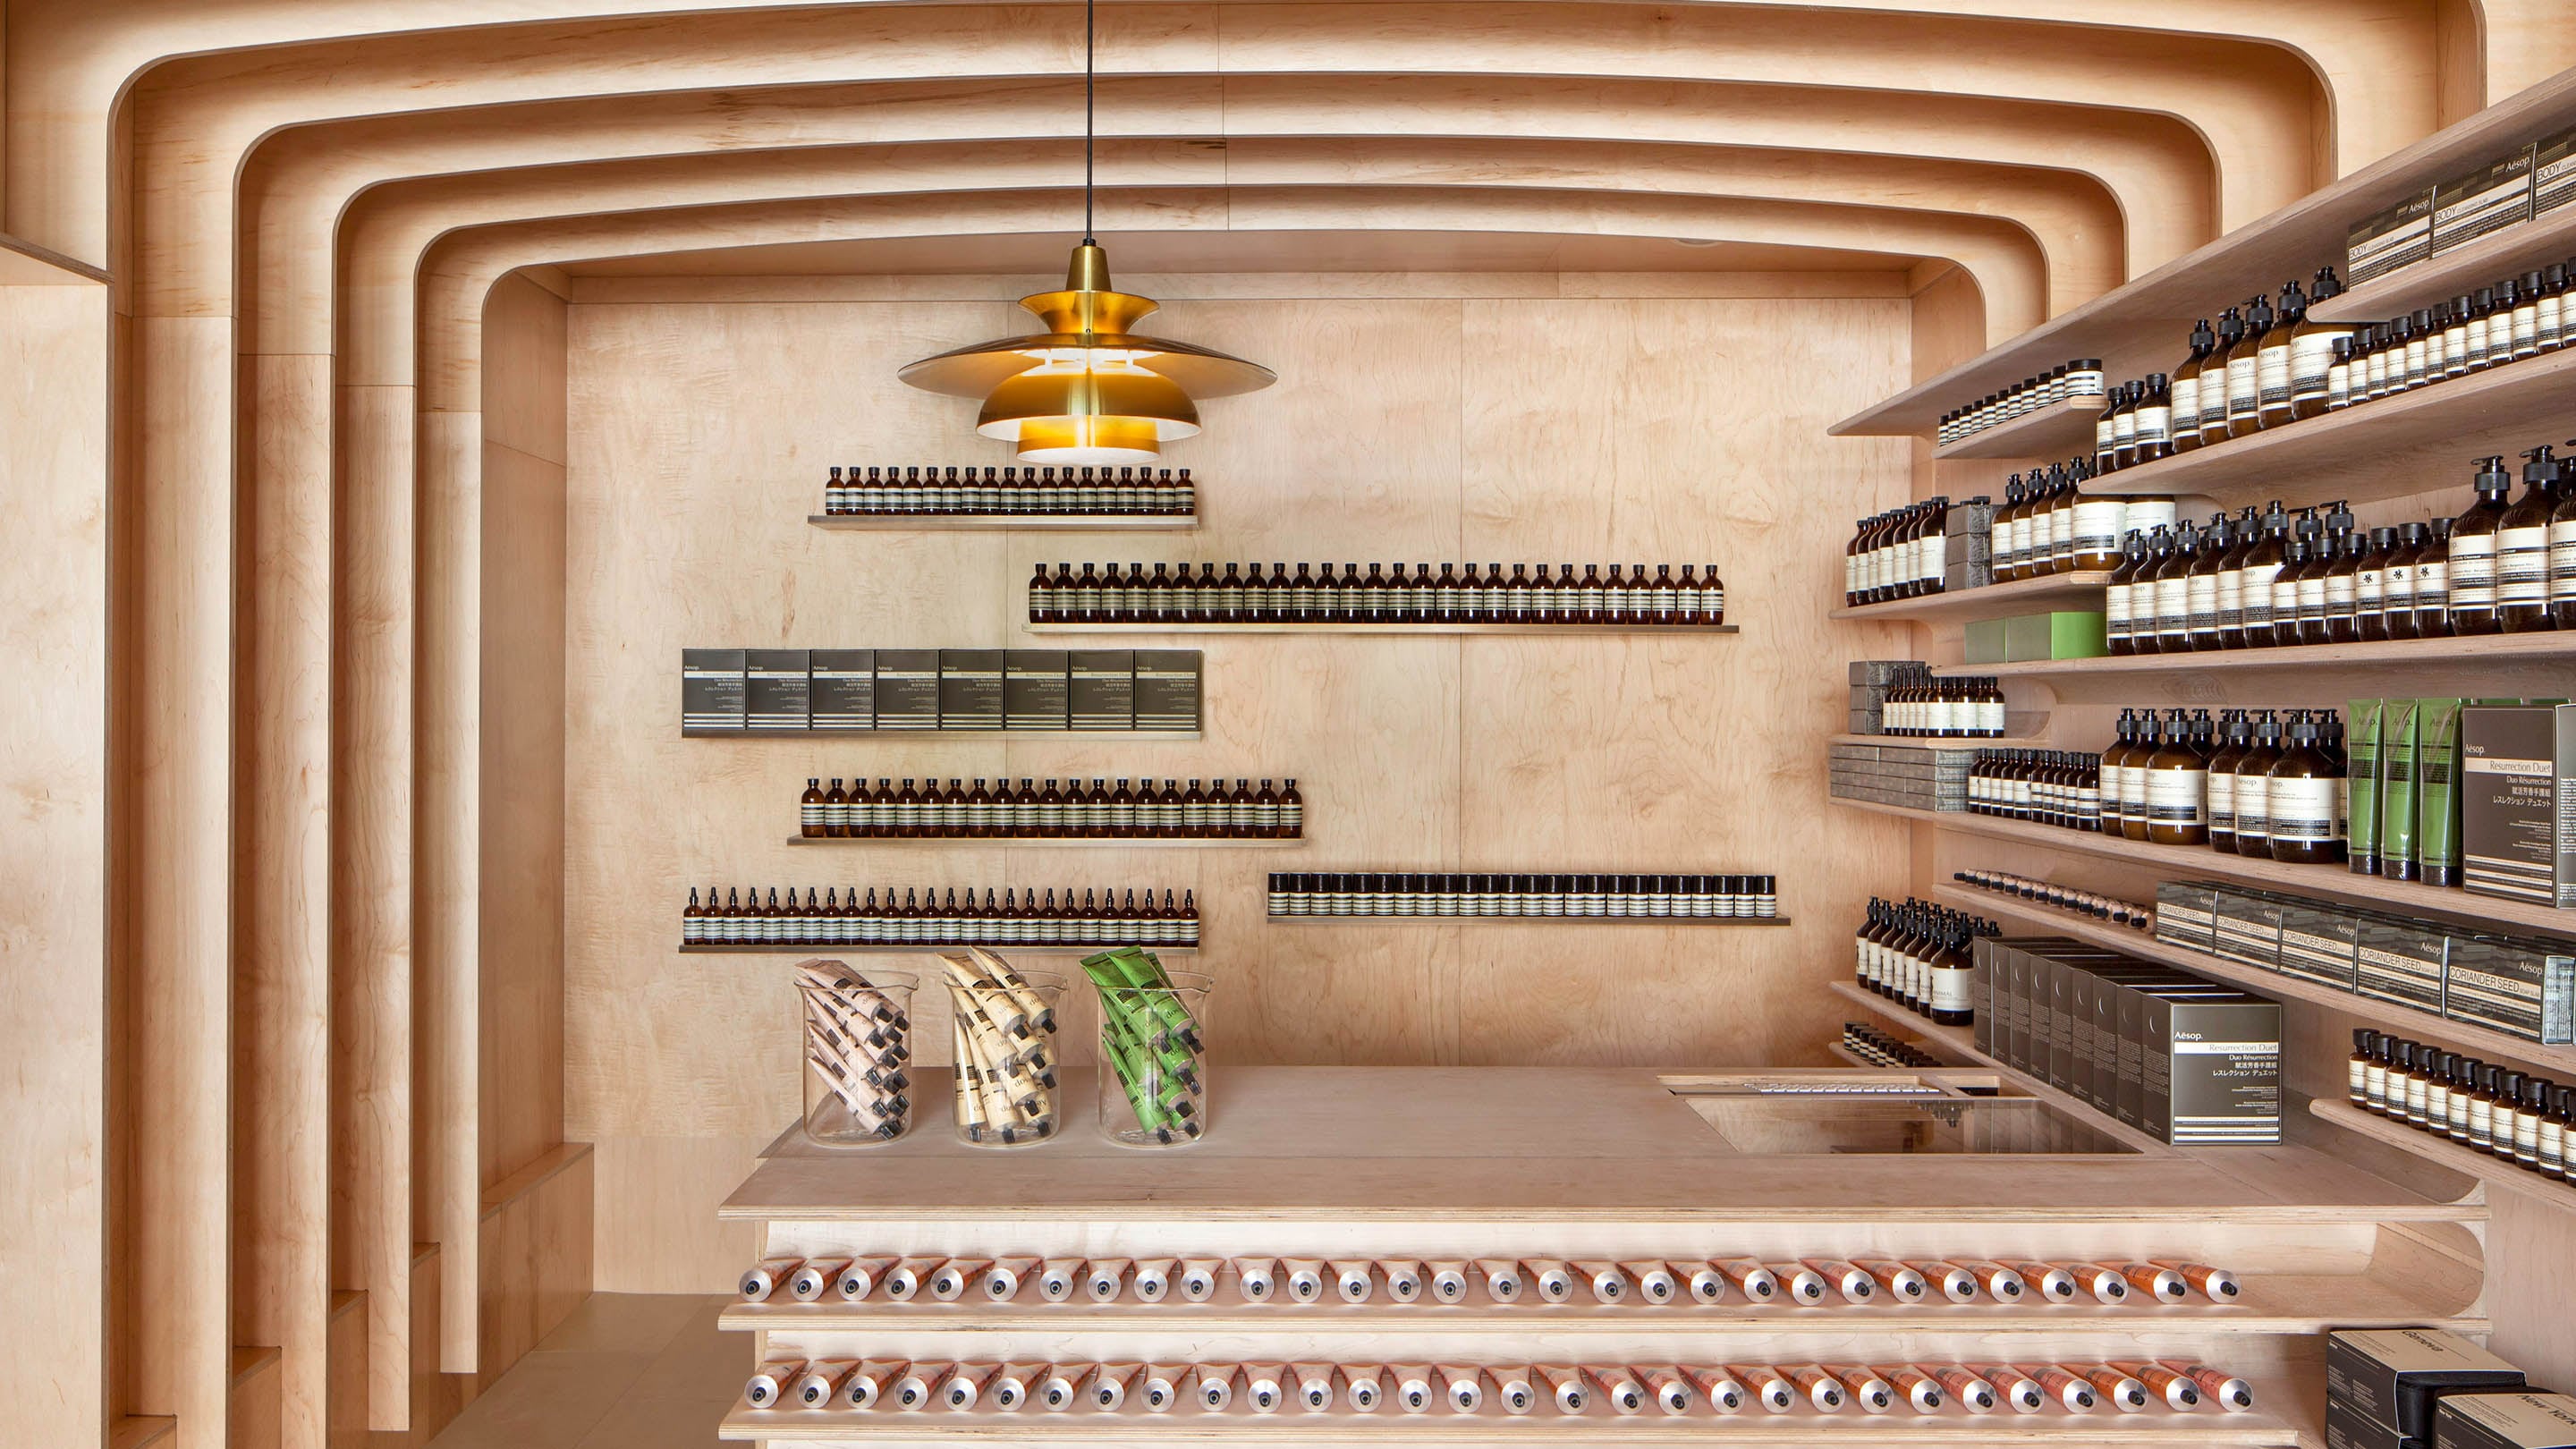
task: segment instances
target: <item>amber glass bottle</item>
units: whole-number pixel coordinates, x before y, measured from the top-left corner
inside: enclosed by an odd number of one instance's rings
[[[2236,854],[2267,859],[2271,856],[2268,788],[2269,772],[2280,757],[2281,727],[2272,710],[2256,712],[2252,742],[2237,761],[2234,790]]]
[[[2473,481],[2479,500],[2454,521],[2448,545],[2448,609],[2451,633],[2464,637],[2499,632],[2496,580],[2497,547],[2511,484],[2500,455],[2482,459]]]
[[[2216,335],[2206,319],[2195,321],[2186,358],[2172,372],[2169,385],[2171,447],[2178,452],[2200,447],[2201,384],[2206,366],[2216,345]]]
[[[2505,633],[2540,631],[2555,627],[2550,607],[2550,533],[2558,466],[2551,447],[2545,444],[2526,451],[2522,473],[2526,491],[2498,519],[2495,554],[2495,615],[2498,628]]]
[[[2208,839],[2206,797],[2206,756],[2194,745],[2192,723],[2180,709],[2173,709],[2160,724],[2155,752],[2146,761],[2147,836],[2151,843],[2163,845],[2205,845]]]
[[[2341,767],[2320,748],[2325,725],[2303,711],[2293,711],[2283,749],[2267,773],[2267,809],[2270,852],[2272,859],[2294,863],[2321,864],[2338,862],[2344,857],[2340,825],[2343,781]]]
[[[2208,843],[2215,850],[2234,854],[2236,829],[2235,773],[2253,738],[2252,726],[2244,709],[2228,709],[2221,714],[2215,747],[2207,763],[2206,788]]]

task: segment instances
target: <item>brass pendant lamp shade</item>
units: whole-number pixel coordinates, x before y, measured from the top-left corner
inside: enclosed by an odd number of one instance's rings
[[[1020,304],[1043,323],[1043,333],[977,343],[912,363],[898,372],[902,382],[935,393],[981,399],[978,434],[1013,443],[1021,462],[1044,465],[1130,465],[1154,462],[1161,444],[1200,433],[1196,401],[1260,390],[1276,380],[1270,369],[1211,349],[1135,334],[1132,325],[1159,308],[1153,299],[1113,290],[1105,252],[1092,234],[1094,5],[1086,0],[1085,230],[1071,257],[1065,290],[1022,297]]]

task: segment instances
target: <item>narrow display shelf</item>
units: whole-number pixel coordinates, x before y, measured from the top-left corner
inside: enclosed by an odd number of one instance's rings
[[[2044,734],[2027,733],[1992,737],[1928,737],[1860,734],[1838,734],[1827,737],[1830,744],[1888,746],[1950,749],[2031,748],[2050,748],[2052,743]]]
[[[2315,1117],[2485,1183],[2528,1195],[2564,1208],[2576,1208],[2576,1189],[2440,1136],[2399,1123],[2341,1101],[2313,1097],[2308,1108]]]
[[[929,532],[948,531],[1108,532],[1194,531],[1201,520],[1195,515],[1089,515],[1005,514],[895,515],[883,514],[834,515],[807,515],[809,525],[832,530]]]
[[[843,945],[812,943],[781,944],[732,943],[717,945],[680,945],[675,949],[682,954],[783,954],[826,957],[853,955],[918,955],[964,949],[967,943],[931,943]],[[1089,943],[977,943],[992,951],[1014,955],[1066,954],[1088,955],[1131,943],[1112,941]],[[1194,955],[1202,948],[1195,945],[1150,945],[1142,947],[1159,955]]]
[[[2392,640],[2146,655],[2110,655],[2088,658],[1937,666],[1933,672],[1940,677],[2045,677],[2049,676],[2197,674],[2215,670],[2263,670],[2409,664],[2436,666],[2455,671],[2479,666],[2576,658],[2576,631],[2541,631],[2452,638]]]
[[[1852,981],[1836,980],[1828,984],[1837,995],[1964,1064],[1994,1072],[2003,1081],[2027,1095],[2046,1102],[2089,1127],[2137,1151],[2153,1155],[2172,1155],[2181,1150],[2129,1125],[2033,1075],[1975,1047],[1972,1027],[1941,1026],[1896,1002],[1867,991]]]
[[[2098,611],[2103,605],[2103,593],[2111,571],[2087,571],[2063,573],[1905,599],[1831,609],[1830,618],[1852,620],[1899,620],[1924,622],[2001,618],[2027,612],[2049,612],[2059,606],[2079,606]]]
[[[1836,805],[1933,824],[1940,828],[2052,850],[2077,852],[2129,862],[2158,871],[2163,879],[2202,877],[2240,881],[2409,912],[2421,912],[2480,923],[2496,923],[2562,938],[2576,933],[2576,912],[2448,888],[2352,874],[2341,865],[2303,865],[2235,855],[2195,846],[2166,846],[2041,824],[1964,812],[1935,812],[1848,799],[1832,799]]]
[[[2542,1044],[2396,1003],[2369,998],[2322,983],[2237,962],[2045,906],[1951,882],[1939,886],[1934,894],[1961,909],[2004,919],[2194,973],[2268,995],[2322,1005],[2411,1032],[2440,1045],[2564,1073],[2576,1074],[2576,1047]]]
[[[2435,482],[2465,481],[2477,456],[2513,453],[2558,433],[2576,377],[2576,349],[2565,349],[2296,422],[2087,479],[2084,491],[2099,496],[2190,496],[2210,499],[2223,508],[2278,499],[2294,508],[2329,500],[2365,501],[2420,492]]]
[[[2489,286],[2507,277],[2566,261],[2576,246],[2576,206],[2562,206],[2522,224],[2507,227],[2383,277],[2356,286],[2310,309],[2309,315],[2317,321],[2376,323]]]
[[[1412,925],[1535,925],[1670,926],[1687,927],[1722,926],[1770,927],[1792,925],[1791,917],[1576,916],[1418,915],[1355,914],[1351,915],[1269,915],[1265,919],[1271,925],[1407,924]]]
[[[1270,850],[1303,848],[1306,839],[1112,837],[1102,838],[990,837],[931,836],[919,837],[816,838],[799,835],[786,838],[790,846],[868,847],[873,846],[917,846],[1004,849],[1039,848],[1147,849],[1241,849]]]
[[[1544,1411],[1514,1418],[1491,1406],[1476,1414],[1356,1413],[1340,1402],[1324,1412],[1254,1413],[1242,1404],[1222,1414],[1189,1410],[1155,1415],[1133,1405],[1118,1412],[880,1411],[730,1409],[718,1431],[727,1440],[916,1444],[951,1435],[987,1443],[1318,1442],[1371,1446],[1423,1443],[1485,1446],[1504,1440],[1593,1446],[1605,1443],[1758,1445],[1805,1449],[1846,1440],[1880,1449],[1981,1449],[1989,1445],[2140,1446],[2210,1446],[2214,1449],[2275,1449],[2324,1443],[2311,1393],[2293,1383],[2255,1378],[2255,1409],[2241,1413],[2194,1412],[1970,1414],[1948,1405],[1935,1415],[1824,1414],[1801,1403],[1787,1413],[1671,1416],[1656,1412],[1623,1416],[1598,1403],[1576,1416]]]
[[[2258,291],[2269,294],[2294,277],[2304,283],[2320,264],[2343,262],[2350,224],[2424,191],[2428,186],[2576,121],[2576,74],[2561,73],[2464,119],[2314,192],[1831,426],[1832,435],[1930,435],[1943,414],[2074,358],[2099,358],[2113,382],[2169,368],[2184,357],[2191,320]]]
[[[1934,460],[2017,458],[2060,458],[2091,450],[2095,445],[2095,423],[2108,401],[2102,396],[2070,399],[2032,411],[2013,421],[1988,428],[1935,449]]]
[[[730,739],[790,739],[833,742],[856,741],[1008,740],[1013,741],[1065,739],[1139,741],[1196,741],[1204,738],[1201,730],[1059,730],[1037,729],[966,730],[916,730],[712,729],[683,727],[683,738]]]
[[[1734,625],[1555,624],[1545,623],[1338,623],[1316,622],[1124,623],[1082,622],[1060,623],[1029,623],[1023,626],[1033,634],[1324,634],[1568,636],[1622,634],[1669,635],[1732,635],[1741,631]]]
[[[1142,1304],[1127,1296],[1111,1303],[992,1302],[979,1296],[954,1302],[732,1303],[722,1310],[719,1327],[731,1331],[781,1330],[892,1333],[965,1329],[981,1332],[1412,1332],[1518,1334],[1754,1331],[1817,1334],[2065,1333],[2070,1332],[2309,1334],[2331,1327],[2407,1326],[2438,1322],[2462,1332],[2485,1332],[2484,1317],[2429,1312],[2423,1303],[2375,1277],[2350,1274],[2245,1274],[2239,1301],[2219,1305],[2197,1295],[2177,1304],[2149,1303],[2140,1296],[2118,1307],[2095,1302],[1999,1304],[1982,1295],[1973,1304],[1752,1305],[1733,1292],[1716,1306],[1682,1303],[1666,1306],[1493,1302],[1477,1282],[1463,1303],[1249,1303],[1239,1297],[1229,1276],[1207,1303]]]

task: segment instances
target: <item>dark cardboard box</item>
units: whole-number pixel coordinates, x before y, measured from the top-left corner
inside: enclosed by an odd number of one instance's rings
[[[863,731],[875,728],[874,650],[810,650],[809,679],[809,705],[810,727],[818,731]]]
[[[2470,706],[2462,722],[2462,846],[2467,891],[2565,908],[2576,905],[2576,705],[2513,707]]]
[[[2431,1437],[2435,1396],[2448,1391],[2522,1389],[2525,1380],[2521,1370],[2458,1335],[2437,1329],[2404,1328],[2380,1330],[2331,1330],[2327,1339],[2327,1376],[2329,1400],[2412,1438]]]
[[[683,733],[707,731],[741,731],[748,727],[748,651],[741,649],[683,649]]]
[[[2324,1431],[2327,1449],[2431,1449],[2430,1440],[2400,1436],[2394,1429],[2375,1420],[2338,1400],[2329,1399]]]
[[[2213,951],[2219,893],[2223,887],[2205,881],[2167,881],[2158,883],[2153,932],[2157,940],[2201,951]]]
[[[875,651],[874,699],[877,729],[889,731],[928,731],[939,729],[939,650],[896,650],[880,649]]]
[[[2145,1129],[2174,1144],[2277,1144],[2281,1138],[2281,1061],[2282,1015],[2279,1003],[2248,995],[2228,998],[2147,993],[2143,1023],[2142,1104]]]
[[[943,649],[938,651],[937,727],[943,730],[970,731],[1002,730],[1004,723],[1003,650]]]
[[[802,649],[747,649],[747,705],[748,727],[761,730],[802,730],[810,727],[810,654]]]
[[[2494,232],[2531,220],[2533,213],[2532,178],[2535,152],[2527,145],[2510,155],[2470,173],[2436,185],[2431,250],[2438,256]]]
[[[2576,1033],[2576,944],[2496,936],[2453,936],[2444,980],[2444,1011],[2447,1019],[2483,1026],[2539,1043],[2564,1044]]]
[[[2279,968],[2280,972],[2352,992],[2356,983],[2359,918],[2353,911],[2324,902],[2293,899],[2283,903]]]
[[[2576,129],[2543,140],[2536,144],[2533,174],[2533,203],[2535,215],[2547,212],[2576,198]]]
[[[2222,958],[2270,970],[2278,967],[2283,922],[2281,901],[2268,893],[2234,888],[2219,891],[2212,952]]]
[[[1135,728],[1132,651],[1122,650],[1069,650],[1069,707],[1071,728],[1078,730],[1126,730]]]
[[[2434,203],[2434,188],[2430,187],[2354,224],[2348,229],[2346,279],[2347,286],[2357,285],[2429,258],[2432,254],[2431,220]]]
[[[2445,1395],[2436,1404],[2433,1434],[2434,1449],[2576,1449],[2576,1396],[2528,1392],[2515,1394],[2469,1393]]]
[[[1062,650],[1007,650],[1004,656],[1004,727],[1013,730],[1064,730],[1070,727],[1070,672],[1068,652]]]
[[[2362,915],[2356,939],[2356,993],[2362,997],[2387,1001],[2440,1015],[2443,1011],[2450,939],[2444,931],[2427,923],[2372,913]]]
[[[1195,731],[1201,727],[1202,683],[1202,653],[1196,650],[1137,650],[1132,653],[1133,683],[1132,692],[1135,727],[1141,730]]]

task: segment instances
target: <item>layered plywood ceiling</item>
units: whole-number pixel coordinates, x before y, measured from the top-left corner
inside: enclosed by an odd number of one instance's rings
[[[497,1270],[475,1262],[484,1193],[534,1160],[496,1148],[478,1060],[476,700],[486,296],[514,271],[560,293],[637,275],[1042,274],[1062,256],[1078,217],[1082,7],[1064,4],[768,4],[673,0],[6,0],[0,233],[107,277],[116,318],[115,633],[112,989],[121,1006],[117,1088],[163,1104],[93,1150],[122,1164],[109,1238],[117,1285],[85,1321],[108,1352],[24,1356],[0,1401],[34,1406],[33,1443],[91,1442],[123,1416],[168,1416],[187,1449],[226,1442],[239,1345],[279,1350],[276,1442],[311,1449],[329,1433],[334,1291],[361,1291],[369,1373],[358,1418],[384,1432],[414,1424],[415,1372],[488,1375],[476,1322]],[[2576,60],[2565,0],[1941,0],[1208,4],[1178,0],[1101,9],[1101,223],[1124,275],[1296,271],[1883,271],[1919,289],[1956,270],[1983,311],[1953,351],[2036,323]],[[431,1344],[411,1297],[423,1245],[439,1254]],[[63,1305],[5,1305],[82,1337]],[[57,1397],[67,1357],[98,1376]],[[102,1211],[97,1181],[58,1212]]]

